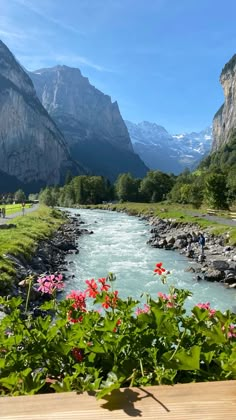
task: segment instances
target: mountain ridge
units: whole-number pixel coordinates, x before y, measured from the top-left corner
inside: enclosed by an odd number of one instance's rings
[[[63,65],[64,66],[56,66],[46,69],[40,69],[29,73],[35,87],[38,96],[42,104],[47,110],[65,136],[71,152],[74,158],[80,162],[87,168],[90,173],[94,173],[96,165],[96,174],[106,176],[113,182],[121,172],[131,172],[134,176],[142,177],[147,173],[148,169],[142,161],[140,157],[134,152],[127,128],[120,113],[119,107],[117,102],[112,102],[110,96],[105,94],[90,84],[88,78],[84,77],[79,69]],[[95,157],[98,160],[94,166]],[[89,160],[89,154],[91,158],[91,163]]]
[[[186,168],[192,169],[197,166],[200,160],[210,152],[212,138],[211,129],[210,127],[198,133],[193,132],[176,135],[171,135],[164,127],[157,124],[146,121],[136,124],[129,121],[125,120],[133,145],[135,151],[139,153],[144,162],[152,169],[158,169],[164,172],[172,172],[177,175]]]

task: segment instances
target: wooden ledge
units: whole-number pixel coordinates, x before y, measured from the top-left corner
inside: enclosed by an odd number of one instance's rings
[[[236,381],[224,381],[220,382],[214,382],[181,384],[173,386],[158,386],[139,388],[125,388],[115,391],[109,396],[101,400],[97,401],[95,397],[86,393],[82,394],[71,393],[44,394],[33,396],[9,397],[0,397],[0,419],[29,420],[39,419],[44,420],[107,420],[126,419],[134,417],[150,420],[175,419],[176,420],[194,419],[199,420],[218,420],[227,419],[231,420],[236,418]]]

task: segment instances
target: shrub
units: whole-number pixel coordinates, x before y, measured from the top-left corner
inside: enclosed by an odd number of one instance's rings
[[[6,314],[0,324],[0,391],[2,395],[7,394],[13,395],[34,394],[39,392],[90,391],[96,391],[99,398],[122,386],[137,386],[232,379],[236,379],[236,316],[229,311],[223,313],[211,308],[209,302],[195,305],[190,315],[185,312],[184,303],[190,292],[170,286],[168,295],[159,293],[155,300],[148,295],[145,305],[129,297],[125,299],[120,298],[118,291],[113,290],[114,276],[110,273],[107,278],[86,280],[86,292],[72,291],[65,300],[57,301],[53,292],[52,300],[44,303],[38,311],[41,315],[36,317],[22,312],[22,300],[18,298],[7,299],[1,298],[0,303],[5,308]],[[52,288],[47,285],[47,289],[54,292],[61,284],[61,276],[47,276],[37,282],[43,291],[47,291],[42,285],[46,282],[54,282]],[[157,263],[154,274],[160,275],[162,282],[166,281],[167,274],[161,263]]]

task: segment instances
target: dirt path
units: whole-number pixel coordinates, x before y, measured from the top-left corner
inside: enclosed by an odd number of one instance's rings
[[[214,222],[227,225],[228,226],[236,227],[236,219],[228,219],[226,218],[213,215],[205,214],[194,213],[194,212],[185,210],[186,214],[190,215],[197,218],[201,218]]]
[[[14,213],[13,213],[9,215],[7,215],[7,213],[5,218],[0,217],[0,224],[4,224],[8,222],[10,220],[23,215],[22,210],[19,211]],[[32,207],[24,209],[24,213],[25,215],[34,211],[39,207],[39,204],[34,204],[36,205],[32,205]]]

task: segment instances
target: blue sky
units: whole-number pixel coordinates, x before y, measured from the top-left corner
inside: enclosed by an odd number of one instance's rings
[[[91,83],[118,102],[123,118],[136,122],[147,120],[162,125],[172,133],[201,130],[211,123],[214,114],[223,102],[223,93],[219,80],[221,69],[236,51],[236,27],[235,23],[236,7],[236,0],[56,0],[0,0],[0,36],[24,67],[30,70],[61,64],[80,68],[83,75],[88,77]]]

